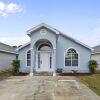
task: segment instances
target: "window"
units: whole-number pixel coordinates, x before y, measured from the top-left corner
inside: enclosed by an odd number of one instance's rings
[[[65,66],[78,66],[78,61],[79,63],[78,57],[79,59],[78,55],[79,56],[75,49],[69,49],[65,55]]]
[[[50,53],[50,70],[52,67],[52,55]]]
[[[38,53],[38,68],[40,68],[40,53]]]
[[[31,51],[29,51],[31,50],[27,51],[27,66],[31,66]]]
[[[51,46],[48,44],[41,44],[38,49],[40,51],[51,51]]]

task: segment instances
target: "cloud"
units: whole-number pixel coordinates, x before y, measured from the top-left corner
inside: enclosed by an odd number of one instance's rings
[[[18,5],[14,3],[10,3],[6,4],[4,2],[0,1],[0,16],[6,16],[13,13],[17,13],[22,11],[22,8]]]
[[[4,10],[5,8],[5,4],[4,3],[0,1],[0,10]]]
[[[0,42],[2,42],[9,45],[13,46],[16,45],[17,46],[22,45],[30,41],[29,37],[27,36],[25,37],[0,37]]]

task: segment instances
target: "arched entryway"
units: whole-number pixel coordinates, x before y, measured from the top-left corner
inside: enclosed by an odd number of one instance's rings
[[[53,68],[52,69],[52,65],[53,51],[53,47],[51,43],[47,40],[41,40],[43,41],[38,41],[36,44],[36,71],[39,72],[52,72]]]

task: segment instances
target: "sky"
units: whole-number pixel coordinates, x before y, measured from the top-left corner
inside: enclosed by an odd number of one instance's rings
[[[0,0],[0,42],[2,42],[13,46],[14,45],[22,45],[27,42],[31,40],[30,39],[27,35],[26,31],[35,26],[43,22],[53,27],[70,36],[92,47],[98,45],[100,45],[100,0]]]

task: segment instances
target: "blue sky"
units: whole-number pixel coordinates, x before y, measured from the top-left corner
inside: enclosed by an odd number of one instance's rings
[[[90,46],[100,45],[100,0],[0,0],[0,41],[11,45],[20,45],[25,43],[29,41],[30,40],[26,33],[26,31],[34,26],[39,24],[43,22],[59,30],[68,35],[73,37]]]

